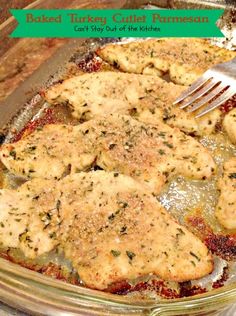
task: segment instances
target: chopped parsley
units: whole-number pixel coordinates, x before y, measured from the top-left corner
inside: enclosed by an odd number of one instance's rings
[[[115,218],[115,216],[112,212],[112,214],[108,216],[108,220],[111,221]]]
[[[200,260],[200,259],[196,254],[191,251],[190,250],[190,255],[197,259],[199,262]]]
[[[163,142],[164,145],[172,149],[173,147],[173,145],[167,142]]]
[[[165,155],[165,151],[161,149],[158,150],[158,151],[160,155]]]
[[[125,226],[121,227],[120,232],[120,234],[123,234],[121,235],[128,234],[126,232],[127,228],[128,227]]]
[[[109,147],[110,151],[111,150],[117,145],[115,144],[110,144]]]
[[[115,257],[116,257],[120,256],[121,252],[117,250],[111,250],[111,254]]]
[[[10,156],[13,157],[14,161],[16,158],[16,151],[15,150],[11,150],[9,153]]]
[[[135,253],[134,253],[130,251],[126,251],[126,254],[130,260],[134,260],[132,259],[136,256]]]

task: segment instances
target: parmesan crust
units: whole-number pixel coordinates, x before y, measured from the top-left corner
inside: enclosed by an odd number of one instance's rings
[[[25,255],[30,258],[34,258],[44,253],[52,250],[59,243],[55,238],[55,227],[50,220],[54,215],[54,219],[57,223],[56,217],[58,216],[56,205],[59,195],[56,190],[55,181],[51,180],[34,179],[32,182],[28,182],[24,184],[16,190],[4,189],[0,190],[0,242],[2,246],[17,248],[21,249]]]
[[[218,203],[216,207],[216,211],[215,212],[216,216],[219,221],[225,228],[230,229],[236,229],[236,156],[227,161],[224,165],[224,172],[222,178],[218,182],[218,187],[220,191],[220,195]]]
[[[54,177],[60,178],[65,174],[65,170],[70,169],[72,173],[88,168],[95,161],[98,166],[108,171],[117,171],[129,175],[142,182],[148,183],[155,193],[159,193],[164,185],[172,176],[179,175],[195,179],[207,179],[213,175],[216,167],[213,159],[208,151],[201,144],[191,137],[187,136],[178,129],[174,129],[163,123],[149,125],[136,121],[129,116],[114,114],[94,119],[75,127],[69,126],[53,125],[44,127],[42,131],[36,131],[29,136],[16,143],[3,145],[0,152],[1,160],[12,173],[30,178],[39,177],[50,178]]]
[[[165,38],[163,39],[154,39],[132,42],[120,45],[114,44],[109,44],[99,49],[97,52],[100,57],[111,64],[116,66],[125,72],[136,73],[145,73],[147,68],[152,67],[163,73],[168,72],[172,81],[178,84],[185,85],[190,85],[208,69],[219,63],[231,60],[236,56],[236,52],[227,50],[216,46],[210,45],[208,41],[203,39],[179,38]]]
[[[200,278],[210,273],[213,268],[212,257],[203,243],[184,227],[176,223],[152,195],[146,186],[137,182],[130,177],[102,171],[70,175],[59,181],[39,179],[27,182],[16,191],[10,190],[0,190],[1,213],[7,226],[0,225],[0,240],[5,246],[20,247],[26,256],[35,257],[54,248],[58,245],[65,253],[66,257],[70,260],[85,284],[91,288],[106,289],[110,284],[125,280],[131,280],[144,275],[153,274],[157,275],[165,280],[176,281],[185,281]],[[14,236],[10,235],[13,230]]]
[[[38,177],[47,178],[59,178],[70,172],[77,172],[86,169],[92,164],[96,156],[87,146],[79,127],[75,127],[68,125],[45,125],[42,130],[37,130],[19,141],[15,143],[7,144],[3,145],[0,149],[0,158],[5,166],[13,173],[18,176],[30,179]]]
[[[220,119],[221,113],[218,108],[201,118],[196,119],[194,114],[188,113],[177,106],[173,106],[173,101],[186,89],[182,86],[167,82],[156,76],[105,71],[107,72],[103,72],[84,74],[79,76],[75,76],[65,80],[61,83],[51,86],[45,93],[45,98],[50,104],[65,103],[71,107],[73,116],[79,119],[87,120],[95,118],[99,115],[107,114],[116,112],[118,113],[129,114],[144,122],[153,124],[160,121],[164,122],[173,127],[177,127],[189,134],[203,135],[214,133],[216,124]]]
[[[226,115],[223,121],[223,126],[230,139],[233,144],[236,144],[236,108],[234,109],[233,109],[227,114]]]

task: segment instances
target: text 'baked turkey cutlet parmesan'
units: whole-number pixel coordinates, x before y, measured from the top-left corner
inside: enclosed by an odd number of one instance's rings
[[[105,170],[110,171],[117,171],[133,177],[137,180],[150,186],[154,193],[159,193],[164,185],[172,176],[179,175],[194,179],[206,179],[212,176],[216,168],[215,163],[208,150],[193,138],[184,134],[178,128],[174,129],[161,122],[157,125],[148,125],[137,121],[128,116],[116,114],[99,117],[77,126],[55,125],[48,125],[15,143],[3,145],[0,151],[0,156],[3,163],[13,174],[29,178],[41,177],[46,178],[61,178],[70,169],[72,173],[86,169],[94,163]]]
[[[16,190],[0,190],[1,223],[0,228],[0,241],[4,246],[19,247],[25,255],[32,258],[49,251],[58,246],[64,250],[66,256],[71,262],[85,284],[92,288],[105,289],[111,284],[124,280],[131,280],[144,275],[151,274],[157,275],[165,280],[184,281],[200,278],[210,273],[213,268],[212,258],[206,246],[196,237],[184,227],[175,222],[172,218],[156,200],[146,186],[127,176],[102,171],[81,173],[68,176],[59,181],[51,180],[35,179],[24,184]]]
[[[185,90],[185,87],[166,81],[156,76],[106,71],[104,72],[90,73],[72,77],[54,85],[42,93],[46,100],[51,104],[66,103],[71,107],[73,116],[79,119],[87,120],[95,118],[99,115],[107,114],[116,112],[118,113],[129,114],[141,121],[153,124],[162,121],[173,127],[177,127],[187,133],[199,135],[210,134],[215,131],[216,124],[220,121],[221,113],[218,108],[203,117],[196,119],[195,114],[189,113],[172,104],[177,97]]]
[[[98,50],[97,52],[100,57],[111,64],[126,72],[142,74],[151,74],[162,75],[168,72],[172,81],[178,84],[185,85],[190,85],[197,79],[207,70],[216,64],[228,61],[232,59],[236,56],[236,52],[227,50],[226,49],[211,45],[208,41],[203,39],[179,38],[165,38],[163,39],[153,39],[142,41],[137,41],[118,45],[116,44],[108,44]]]

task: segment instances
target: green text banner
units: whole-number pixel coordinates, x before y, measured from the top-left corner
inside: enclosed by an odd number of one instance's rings
[[[56,37],[60,38],[69,37],[223,37],[223,35],[216,25],[216,22],[223,13],[223,10],[218,9],[204,10],[126,10],[110,10],[106,9],[94,10],[87,9],[83,10],[68,10],[62,9],[50,10],[38,9],[30,10],[12,9],[11,12],[18,22],[18,25],[11,35],[11,37]]]

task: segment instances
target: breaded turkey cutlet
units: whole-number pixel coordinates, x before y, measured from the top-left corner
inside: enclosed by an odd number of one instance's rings
[[[54,220],[57,214],[57,202],[60,196],[56,188],[56,184],[54,180],[33,179],[34,181],[25,183],[16,190],[6,189],[0,189],[0,243],[5,247],[20,248],[27,257],[34,258],[53,249],[59,242],[53,237],[55,233],[55,228],[58,224],[54,227],[49,219],[50,219],[54,213]]]
[[[161,39],[152,39],[141,41],[136,41],[118,45],[116,44],[110,44],[98,49],[97,54],[104,60],[126,72],[139,74],[152,73],[158,75],[163,74],[168,72],[172,81],[178,84],[185,85],[190,85],[207,70],[214,65],[231,60],[236,56],[236,52],[214,46],[204,39],[178,38],[165,38]]]
[[[223,127],[227,134],[228,134],[229,138],[233,144],[236,144],[236,108],[235,108],[230,111],[230,112],[225,115],[223,122]]]
[[[215,163],[208,150],[193,138],[184,134],[178,128],[174,129],[161,122],[157,125],[148,125],[137,121],[126,115],[115,114],[100,117],[77,126],[53,125],[45,126],[42,130],[37,131],[15,143],[2,145],[0,152],[1,160],[11,173],[29,178],[41,177],[46,178],[61,178],[69,168],[72,173],[88,168],[94,162],[103,169],[109,171],[117,171],[133,177],[141,182],[147,183],[155,193],[159,193],[164,185],[172,176],[179,175],[194,179],[208,179],[214,174],[216,167]]]
[[[43,93],[46,100],[51,104],[66,103],[71,107],[73,116],[79,119],[87,120],[95,118],[99,115],[107,114],[115,112],[135,116],[138,120],[153,124],[162,121],[173,127],[178,127],[184,132],[198,135],[209,134],[215,131],[216,124],[220,120],[221,112],[217,109],[211,112],[202,118],[196,119],[194,114],[189,113],[172,104],[175,99],[184,91],[185,87],[168,82],[156,76],[107,71],[105,72],[89,73],[78,76],[74,76],[65,80],[61,83],[55,84]]]
[[[219,179],[218,183],[218,187],[220,191],[220,195],[218,203],[216,207],[216,211],[215,212],[216,216],[219,221],[225,228],[230,229],[236,229],[236,157],[233,157],[224,164],[224,170],[222,178]]]
[[[6,144],[0,147],[0,158],[5,166],[14,174],[21,177],[30,178],[42,177],[43,178],[60,178],[70,171],[72,172],[77,172],[80,170],[84,170],[91,166],[91,165],[95,159],[96,155],[86,143],[83,138],[83,129],[80,129],[80,126],[75,127],[70,125],[56,125],[45,125],[42,130],[37,130],[26,137],[15,143]]]
[[[74,174],[66,177],[59,181],[53,180],[35,179],[24,184],[16,190],[0,190],[0,196],[1,220],[4,220],[4,225],[0,225],[0,241],[4,246],[17,247],[21,248],[25,255],[32,258],[49,251],[59,245],[86,285],[92,288],[105,289],[111,284],[124,280],[131,280],[144,275],[152,274],[157,275],[165,280],[184,281],[200,278],[210,273],[213,268],[212,257],[207,248],[202,242],[184,227],[176,223],[173,219],[157,201],[146,186],[127,176],[103,171]]]

